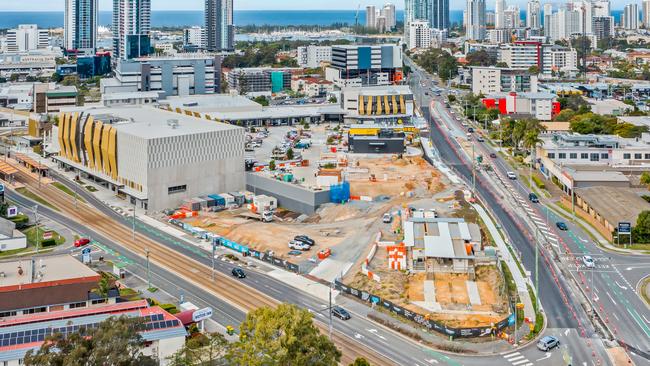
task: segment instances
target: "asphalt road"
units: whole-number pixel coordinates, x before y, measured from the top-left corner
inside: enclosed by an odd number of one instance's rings
[[[398,365],[431,365],[435,364],[448,365],[503,365],[512,364],[517,366],[548,365],[565,365],[567,359],[591,361],[589,355],[574,354],[572,350],[572,341],[578,337],[573,329],[556,329],[550,333],[558,336],[562,343],[560,349],[547,353],[540,352],[532,345],[500,355],[478,357],[450,355],[427,348],[412,340],[385,328],[354,312],[352,319],[345,321],[334,319],[333,326],[335,330],[349,337],[351,342],[358,342],[388,358]],[[193,298],[200,304],[212,306],[216,311],[215,320],[224,325],[234,324],[244,317],[243,311],[158,267],[151,265],[151,273],[156,285],[171,293],[183,292],[186,297]],[[262,271],[248,270],[245,281],[247,285],[281,301],[297,304],[313,312],[317,321],[328,323],[323,310],[328,306],[326,302],[267,275]],[[39,207],[39,214],[56,221],[83,235],[91,237],[106,246],[112,248],[133,263],[134,270],[142,274],[142,269],[146,266],[144,259],[122,248],[110,238],[104,237],[60,213],[44,207]],[[137,230],[161,243],[206,265],[211,266],[210,256],[187,245],[180,245],[178,240],[143,223],[138,221]],[[130,227],[131,220],[116,213],[102,204],[86,191],[78,190],[85,200],[112,217],[118,222]],[[25,207],[32,207],[35,203],[11,191],[7,191],[7,197]],[[234,265],[227,262],[216,261],[216,269],[228,275]],[[72,185],[69,181],[62,179],[63,184]]]
[[[567,269],[584,296],[594,308],[615,339],[619,341],[638,364],[650,363],[650,311],[636,291],[640,281],[650,274],[650,261],[647,256],[623,254],[606,251],[596,244],[583,228],[548,209],[542,200],[541,204],[528,203],[539,219],[536,225],[542,230],[540,234],[551,233],[557,235],[560,239],[552,244],[557,252],[561,252],[560,265]],[[464,137],[466,131],[440,104],[436,104],[436,111],[444,120],[442,128],[449,136]],[[503,176],[509,171],[516,171],[508,163],[497,154],[497,158],[491,159],[493,168]],[[488,143],[475,141],[476,154],[481,154],[486,158],[492,153],[497,152]],[[526,199],[531,191],[517,179],[512,185],[522,198]],[[549,284],[542,276],[544,271],[540,266],[540,290],[544,307],[547,313],[551,313],[544,300],[544,284]],[[593,270],[585,267],[581,257],[586,255],[593,257],[596,264]],[[558,220],[564,222],[570,227],[567,231],[558,230],[555,224]],[[528,261],[524,258],[525,268],[532,269]],[[582,317],[582,327],[587,328],[586,318]],[[549,326],[555,325],[549,321]]]
[[[542,258],[539,275],[539,297],[548,320],[548,332],[553,334],[562,329],[576,332],[571,348],[573,363],[578,360],[601,358],[601,362],[608,362],[604,349],[587,316],[574,297],[571,288],[552,263],[552,259],[546,261]],[[416,67],[412,67],[413,71],[411,84],[415,96],[420,102],[420,108],[424,116],[430,122],[430,139],[442,160],[467,182],[472,182],[471,166],[455,141],[449,137],[458,123],[440,101],[444,95],[436,100],[427,94],[432,86],[430,79]],[[520,251],[525,269],[535,269],[535,255],[532,235],[523,220],[512,212],[512,208],[503,204],[489,182],[484,181],[483,175],[476,174],[476,193],[497,219],[507,234],[511,243]],[[596,353],[595,358],[592,352]]]

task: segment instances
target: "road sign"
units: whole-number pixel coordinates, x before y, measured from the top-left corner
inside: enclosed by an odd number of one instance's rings
[[[619,222],[618,225],[618,233],[621,234],[631,234],[631,229],[632,231],[631,224],[632,223],[626,222]]]
[[[43,240],[47,240],[52,239],[53,235],[53,232],[51,231],[45,231],[42,236],[43,238]]]
[[[87,247],[83,249],[81,253],[85,255],[86,254],[90,254],[91,252],[91,248],[89,247]]]
[[[0,194],[4,194],[5,190],[5,188],[3,184],[0,184]]]
[[[205,307],[207,308],[200,309],[195,311],[192,315],[192,319],[194,322],[198,322],[202,320],[204,320],[211,317],[213,313],[213,311],[211,307]]]
[[[11,218],[17,216],[18,214],[18,208],[15,206],[9,206],[7,209],[7,218]]]

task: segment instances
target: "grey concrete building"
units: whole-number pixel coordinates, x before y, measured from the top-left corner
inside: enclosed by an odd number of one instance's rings
[[[245,186],[244,171],[244,128],[145,106],[112,108],[76,108],[63,111],[57,133],[59,154],[56,158],[62,166],[78,170],[82,175],[90,177],[118,194],[126,195],[137,204],[151,212],[179,206],[184,199],[218,193],[243,190]]]
[[[162,91],[163,96],[179,95],[183,96],[195,94],[207,94],[218,93],[221,88],[221,57],[196,54],[184,54],[179,56],[167,57],[154,57],[138,58],[131,60],[118,62],[115,68],[115,78],[101,79],[100,89],[103,94],[122,92]]]

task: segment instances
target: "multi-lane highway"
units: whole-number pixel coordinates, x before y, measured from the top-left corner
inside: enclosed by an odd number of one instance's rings
[[[542,245],[540,252],[545,252],[547,256],[540,261],[539,284],[540,298],[548,316],[550,329],[557,326],[556,320],[571,318],[574,310],[576,314],[573,325],[581,336],[596,337],[590,324],[588,315],[579,309],[576,301],[564,302],[562,294],[570,294],[583,299],[594,308],[615,339],[624,346],[637,364],[648,364],[650,333],[650,312],[636,292],[637,283],[648,273],[650,262],[644,257],[614,253],[601,249],[582,228],[544,206],[544,199],[541,204],[526,203],[529,189],[518,181],[504,183],[511,191],[505,190],[506,195],[511,193],[524,217],[514,214],[515,210],[510,210],[513,221],[527,220],[540,235],[546,238],[546,251]],[[463,162],[463,154],[457,144],[453,143],[454,138],[464,137],[466,132],[459,123],[442,104],[434,100],[429,110],[423,109],[424,114],[430,113],[439,120],[433,123],[432,138],[444,160],[451,164]],[[521,252],[527,269],[535,268],[531,261],[534,257],[530,251],[535,240],[518,240],[516,231],[507,230],[513,242]],[[573,286],[566,282],[549,281],[548,274],[554,277],[552,259],[557,258],[557,253],[564,273],[570,273],[570,280],[575,280]],[[483,185],[479,183],[477,188],[481,197],[488,202],[504,193],[495,193],[488,181]],[[498,155],[493,161],[494,174],[504,177],[506,172],[514,170]],[[419,97],[429,101],[421,91],[428,89],[426,77],[416,69],[416,77],[412,82],[413,87],[421,90]],[[495,152],[489,143],[473,142],[476,153],[486,157]],[[586,268],[582,261],[584,255],[592,256],[596,263],[595,269]],[[568,231],[556,230],[556,221],[566,222],[569,226]],[[524,235],[531,239],[531,230],[526,230],[524,225],[515,225],[523,229]],[[469,179],[468,169],[461,168],[456,171]],[[502,223],[508,225],[502,220],[507,218],[497,214]],[[580,288],[578,293],[571,293],[576,286]],[[440,133],[436,142],[435,131]],[[454,152],[446,151],[450,146]],[[462,158],[455,162],[455,156]],[[485,176],[478,174],[479,180]]]
[[[578,360],[608,362],[603,345],[589,318],[576,299],[574,288],[562,275],[550,254],[540,250],[539,293],[540,300],[548,320],[548,332],[552,334],[568,331],[577,335],[571,348],[574,362]],[[412,63],[411,85],[423,115],[430,122],[430,138],[442,161],[451,168],[468,183],[472,181],[471,163],[454,138],[459,135],[455,129],[461,129],[459,123],[444,106],[440,98],[428,96],[432,86],[430,77]],[[492,183],[481,174],[476,174],[476,185],[477,195],[492,212],[506,232],[510,241],[520,251],[525,269],[532,271],[535,267],[534,239],[528,223],[523,220],[493,187]]]

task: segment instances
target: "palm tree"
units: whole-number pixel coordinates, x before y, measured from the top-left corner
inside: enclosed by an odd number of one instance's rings
[[[109,292],[114,286],[113,282],[114,282],[112,278],[109,277],[109,276],[102,273],[102,275],[101,279],[97,282],[97,287],[92,290],[95,293],[103,298],[107,298]]]
[[[543,142],[539,137],[540,129],[534,128],[534,126],[530,126],[532,128],[527,130],[523,140],[524,147],[528,149],[531,159],[529,167],[529,183],[532,190],[532,170],[535,163],[536,157],[536,147]],[[543,128],[537,120],[537,125]]]

